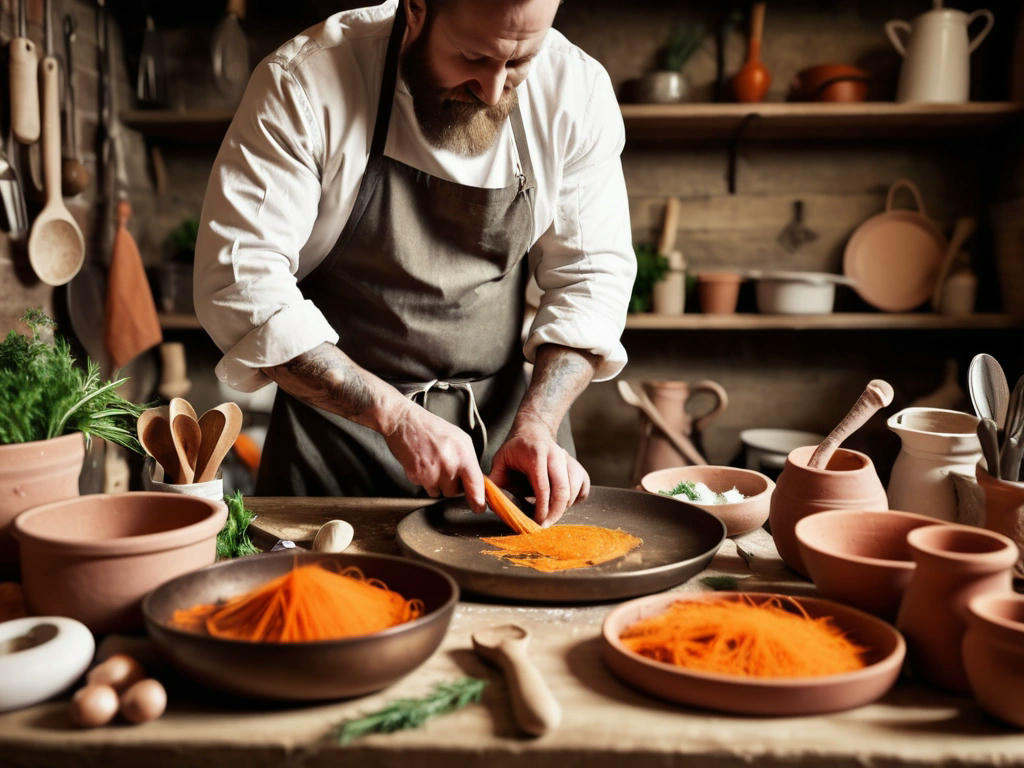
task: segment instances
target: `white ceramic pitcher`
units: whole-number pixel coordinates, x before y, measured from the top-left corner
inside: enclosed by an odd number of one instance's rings
[[[981,458],[981,447],[976,432],[978,419],[974,415],[957,411],[926,407],[908,407],[887,419],[887,426],[901,438],[902,446],[893,466],[887,490],[888,502],[891,509],[913,512],[949,521],[957,520],[957,502],[951,473],[972,475],[976,464]]]
[[[898,83],[897,102],[961,103],[969,101],[969,67],[970,55],[980,44],[991,30],[995,18],[989,10],[981,9],[969,14],[959,10],[939,8],[919,15],[910,23],[900,20],[893,20],[885,23],[885,31],[895,48],[904,58]],[[978,18],[985,18],[984,27],[973,39],[969,39],[968,28]],[[906,43],[900,33],[907,35]]]

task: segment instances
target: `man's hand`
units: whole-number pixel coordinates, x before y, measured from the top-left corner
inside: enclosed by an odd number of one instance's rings
[[[547,527],[558,521],[567,507],[586,498],[590,488],[590,479],[583,466],[556,443],[557,430],[571,404],[593,378],[596,360],[594,355],[547,343],[538,348],[531,382],[521,404],[509,435],[494,457],[491,478],[498,486],[507,485],[510,471],[519,471],[527,476],[536,494],[535,519]]]
[[[482,472],[471,437],[467,433],[421,407],[407,400],[407,407],[397,420],[395,429],[384,436],[388,447],[401,464],[410,482],[423,487],[431,497],[460,495],[464,490],[468,505],[477,513],[486,510]]]

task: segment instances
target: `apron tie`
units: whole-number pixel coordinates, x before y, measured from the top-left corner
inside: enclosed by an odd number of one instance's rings
[[[426,410],[429,391],[433,389],[441,391],[449,391],[453,389],[461,389],[466,392],[468,401],[467,418],[470,429],[475,429],[479,426],[482,439],[482,446],[481,455],[486,454],[488,442],[487,428],[480,414],[473,389],[469,381],[445,381],[434,379],[417,385],[410,391],[405,396],[415,403],[419,397],[418,403]]]

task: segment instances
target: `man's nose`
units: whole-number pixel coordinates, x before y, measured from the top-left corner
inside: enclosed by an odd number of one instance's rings
[[[498,103],[504,91],[507,80],[507,73],[503,65],[476,79],[477,91],[475,94],[481,101],[488,105],[493,106]]]

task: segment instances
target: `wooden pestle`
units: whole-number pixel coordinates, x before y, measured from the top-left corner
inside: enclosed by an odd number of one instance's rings
[[[814,469],[824,469],[828,464],[832,456],[841,443],[863,425],[876,411],[892,402],[894,395],[893,387],[885,380],[875,379],[869,382],[863,392],[843,419],[818,446],[811,456],[807,466]]]

